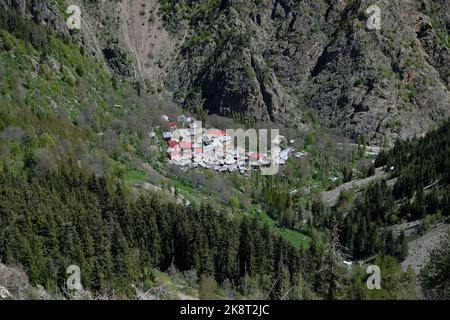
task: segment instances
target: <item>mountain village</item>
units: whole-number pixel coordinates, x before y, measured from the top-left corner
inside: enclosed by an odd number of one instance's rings
[[[246,175],[253,168],[269,167],[272,163],[272,157],[276,165],[284,165],[290,155],[298,159],[306,156],[306,153],[298,151],[288,145],[295,141],[286,141],[286,137],[279,135],[273,138],[271,144],[272,148],[267,152],[246,150],[245,146],[235,145],[233,136],[228,134],[225,130],[213,128],[202,128],[201,122],[197,121],[191,117],[182,116],[177,117],[176,121],[170,121],[167,116],[163,116],[163,120],[168,123],[169,131],[163,132],[163,138],[166,142],[168,147],[167,153],[170,163],[186,168],[195,168],[200,167],[213,169],[219,172],[231,172],[238,171],[242,174]]]

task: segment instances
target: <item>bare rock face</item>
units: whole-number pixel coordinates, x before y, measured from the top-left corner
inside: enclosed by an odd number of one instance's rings
[[[53,298],[40,284],[34,287],[30,284],[27,276],[25,272],[21,266],[6,266],[0,262],[0,300],[28,300],[33,299],[48,300],[52,300]]]
[[[258,5],[246,1],[222,1],[220,7],[212,8],[207,18],[197,17],[189,23],[188,36],[177,57],[177,63],[170,69],[166,87],[175,94],[179,102],[190,108],[200,105],[211,113],[229,115],[233,112],[251,113],[259,120],[293,124],[300,122],[303,107],[310,107],[317,111],[320,121],[334,132],[351,137],[365,135],[374,141],[385,139],[389,141],[424,134],[436,122],[450,115],[448,80],[450,54],[448,44],[442,41],[442,30],[437,31],[438,26],[448,28],[448,5],[445,1],[439,2],[398,0],[380,3],[382,22],[382,30],[370,30],[366,23],[369,17],[365,12],[372,3],[368,1],[351,2],[342,0],[306,2],[302,4],[287,0],[267,0]],[[172,22],[180,17],[179,11],[176,16],[168,13],[167,20]],[[191,6],[193,10],[203,1],[195,1]],[[444,9],[441,14],[437,8]]]
[[[126,56],[122,50],[119,46],[113,46],[109,46],[103,49],[103,54],[107,62],[112,70],[118,75],[126,77],[131,75],[132,71],[126,58]]]
[[[13,11],[22,17],[25,17],[26,11],[26,0],[0,0],[0,9],[5,10],[11,10]]]
[[[34,20],[38,24],[47,26],[61,34],[68,35],[69,33],[63,14],[56,6],[48,1],[42,0],[0,0],[0,9],[5,10],[10,10],[23,18],[29,18]]]
[[[346,0],[267,0],[253,1],[231,0],[214,1],[204,0],[157,0],[121,2],[78,0],[83,12],[83,28],[79,34],[81,44],[90,52],[99,58],[110,71],[120,77],[139,82],[144,90],[173,99],[188,109],[202,108],[212,114],[231,116],[236,113],[254,117],[258,122],[272,122],[301,127],[305,125],[302,115],[307,108],[315,110],[321,123],[333,132],[350,137],[364,135],[373,141],[392,142],[396,139],[422,135],[444,118],[450,116],[450,41],[448,36],[450,28],[450,3],[446,0],[380,0],[377,4],[381,11],[381,30],[370,30],[367,25],[369,15],[365,12],[374,2],[367,0],[352,1]],[[47,24],[59,32],[66,33],[63,16],[52,3],[42,0],[30,0],[30,6],[23,0],[0,0],[0,7],[7,7],[42,24]]]
[[[28,0],[31,4],[31,14],[34,20],[37,24],[44,25],[48,26],[57,32],[68,36],[69,32],[64,19],[63,13],[58,10],[53,4],[48,1],[44,0]]]
[[[11,298],[11,294],[8,289],[3,286],[0,285],[0,300],[5,300]]]
[[[420,26],[417,32],[417,36],[420,41],[421,46],[428,55],[427,59],[430,64],[438,71],[443,81],[446,85],[450,85],[450,49],[438,40],[438,36],[433,28],[432,23],[421,20]]]

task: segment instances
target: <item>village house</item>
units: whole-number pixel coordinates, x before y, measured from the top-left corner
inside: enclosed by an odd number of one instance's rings
[[[179,144],[179,142],[175,140],[169,140],[167,143],[169,147],[170,148],[174,148],[178,146]]]
[[[168,123],[169,129],[172,133],[173,132],[177,129],[177,122],[170,122]]]
[[[172,132],[163,132],[163,136],[164,140],[165,140],[167,141],[172,139]]]

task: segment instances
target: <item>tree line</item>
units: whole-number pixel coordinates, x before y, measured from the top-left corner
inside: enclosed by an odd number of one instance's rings
[[[14,173],[4,170],[0,174],[0,257],[3,263],[10,265],[20,264],[25,268],[32,284],[41,284],[51,292],[61,293],[67,279],[66,268],[74,264],[80,266],[83,289],[107,294],[113,291],[119,296],[133,298],[135,293],[133,285],[154,283],[154,271],[196,273],[201,284],[215,282],[220,287],[229,286],[238,294],[245,297],[251,296],[261,299],[287,299],[344,298],[349,299],[362,298],[361,293],[366,275],[349,272],[344,266],[337,221],[333,223],[328,240],[313,238],[308,248],[295,248],[267,225],[263,225],[256,216],[246,216],[239,221],[219,211],[209,204],[185,207],[166,200],[156,193],[136,193],[109,179],[81,173],[79,169],[67,166],[56,173],[44,173],[37,171]]]
[[[448,186],[450,179],[450,172],[448,169],[450,166],[450,118],[441,125],[441,127],[428,133],[422,138],[409,139],[404,141],[397,141],[395,145],[391,150],[381,152],[375,163],[377,167],[385,166],[390,171],[392,176],[398,178],[393,188],[393,194],[396,199],[400,199],[406,197],[412,197],[415,193],[433,183],[438,182],[444,186]],[[448,188],[444,188],[447,193],[448,196]]]
[[[128,294],[131,285],[152,277],[148,270],[155,269],[165,271],[174,265],[178,271],[195,270],[200,275],[212,276],[220,285],[227,279],[238,289],[244,277],[250,277],[273,299],[279,298],[299,279],[307,278],[309,254],[292,246],[254,218],[246,217],[240,222],[230,219],[207,204],[197,207],[184,207],[165,201],[156,194],[146,194],[134,195],[120,184],[113,184],[103,177],[85,176],[76,170],[63,170],[56,174],[32,171],[26,176],[5,171],[0,175],[0,258],[8,264],[21,263],[27,271],[32,283],[57,291],[64,285],[66,268],[73,263],[81,267],[83,286],[88,289],[105,292],[112,290]]]
[[[375,161],[377,167],[385,166],[386,170],[391,173],[391,177],[396,179],[392,187],[388,186],[385,180],[375,182],[369,185],[362,195],[358,197],[349,209],[337,206],[333,211],[340,222],[341,230],[340,239],[349,255],[357,259],[362,259],[381,253],[394,256],[400,260],[405,259],[407,252],[407,242],[404,233],[394,234],[391,226],[404,220],[409,221],[435,216],[442,220],[450,215],[450,189],[449,185],[450,171],[450,123],[448,119],[441,127],[428,133],[425,137],[402,141],[398,141],[392,150],[382,152]]]

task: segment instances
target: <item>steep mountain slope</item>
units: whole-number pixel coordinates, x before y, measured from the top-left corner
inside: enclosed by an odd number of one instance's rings
[[[302,128],[308,125],[302,115],[308,107],[316,111],[322,124],[338,133],[353,137],[364,134],[372,140],[393,139],[421,135],[434,126],[435,122],[450,115],[449,80],[450,51],[449,47],[450,5],[446,0],[432,1],[371,1],[321,0],[317,1],[277,0],[242,1],[234,0],[181,0],[98,1],[76,0],[82,9],[83,29],[73,34],[115,73],[125,78],[135,79],[139,88],[165,96],[173,96],[177,102],[192,110],[202,108],[212,113],[228,116],[238,112],[263,122],[272,121]],[[64,1],[44,1],[2,0],[0,2],[42,23],[51,23],[58,32],[68,33],[61,21],[61,15],[54,8],[64,8]],[[372,3],[381,7],[381,30],[369,30],[366,25],[368,16],[365,12]]]
[[[350,136],[365,134],[372,138],[381,138],[382,134],[405,137],[424,133],[434,121],[449,114],[448,70],[450,55],[448,44],[438,37],[427,16],[418,10],[448,13],[448,4],[442,2],[421,8],[415,2],[401,1],[380,2],[382,17],[382,27],[380,31],[367,30],[365,11],[372,3],[368,1],[260,1],[256,2],[222,1],[217,7],[202,14],[202,6],[198,4],[196,12],[190,20],[190,24],[195,31],[195,35],[185,43],[169,82],[169,89],[188,92],[179,100],[191,107],[204,99],[204,107],[212,112],[228,114],[232,111],[250,112],[261,120],[269,119],[285,123],[295,123],[304,107],[310,107],[317,111],[322,123],[340,133]],[[188,89],[192,87],[199,89],[199,100],[192,102],[192,94]]]

